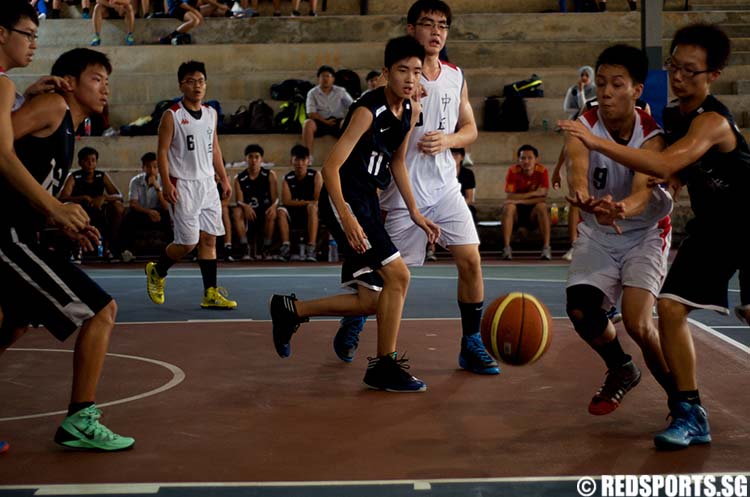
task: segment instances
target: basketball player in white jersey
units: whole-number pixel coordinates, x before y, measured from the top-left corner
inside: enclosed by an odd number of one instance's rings
[[[206,71],[203,62],[189,61],[180,65],[178,72],[178,80],[184,97],[165,112],[160,122],[157,157],[160,176],[169,180],[164,182],[164,197],[171,205],[174,228],[174,241],[168,245],[158,262],[150,262],[146,265],[147,289],[150,299],[157,304],[164,304],[164,285],[168,269],[198,245],[198,261],[204,285],[203,308],[233,309],[238,303],[226,298],[226,291],[217,286],[216,237],[224,234],[221,201],[214,176],[219,178],[223,197],[231,195],[231,187],[225,170],[217,133],[217,114],[214,109],[202,103],[206,90]]]
[[[451,252],[458,268],[458,304],[461,316],[463,334],[458,364],[463,368],[479,374],[499,374],[498,365],[484,349],[479,333],[484,296],[478,236],[471,213],[462,195],[450,149],[466,147],[475,141],[478,133],[468,95],[468,89],[461,68],[439,60],[439,53],[445,45],[452,18],[450,7],[441,0],[418,0],[410,8],[407,15],[407,32],[424,46],[426,53],[420,84],[427,94],[422,100],[422,117],[414,128],[408,143],[406,162],[410,181],[418,209],[440,227],[439,243]],[[381,208],[387,212],[386,229],[408,265],[422,265],[426,255],[427,237],[424,230],[416,229],[402,198],[392,184],[381,196]],[[350,361],[356,346],[356,339],[362,323],[346,318],[334,341],[334,349],[341,360]]]
[[[635,173],[600,153],[588,150],[579,139],[568,136],[566,142],[570,162],[568,178],[571,203],[582,208],[582,223],[578,224],[579,237],[574,244],[567,285],[567,312],[577,332],[605,360],[607,371],[605,382],[589,403],[589,412],[594,415],[608,414],[618,407],[626,393],[638,384],[642,374],[629,355],[624,352],[606,312],[622,296],[622,310],[625,329],[641,349],[646,363],[655,378],[669,394],[674,387],[662,353],[658,333],[652,317],[652,309],[667,270],[667,257],[671,239],[669,215],[673,204],[671,196],[659,186],[650,186],[648,174]],[[626,45],[615,45],[604,50],[597,60],[595,76],[598,106],[584,113],[578,120],[596,135],[635,148],[659,150],[664,148],[663,132],[650,116],[634,104],[642,93],[649,62],[642,50]]]

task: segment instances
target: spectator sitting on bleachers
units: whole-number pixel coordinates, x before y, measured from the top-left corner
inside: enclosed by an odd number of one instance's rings
[[[277,219],[278,197],[278,184],[275,172],[261,167],[263,160],[264,150],[260,145],[252,144],[246,147],[245,154],[247,168],[236,176],[233,190],[237,198],[236,206],[233,212],[233,222],[240,240],[242,260],[270,260],[270,251]],[[256,257],[257,241],[259,235],[263,237],[263,243],[261,255]],[[248,244],[248,231],[252,232],[252,244]]]
[[[547,169],[542,165],[538,163],[538,150],[532,146],[527,144],[521,146],[518,150],[518,164],[511,166],[506,177],[505,191],[508,196],[503,206],[502,223],[504,246],[501,258],[508,260],[512,259],[512,253],[510,242],[515,222],[522,228],[531,228],[535,225],[540,228],[543,238],[543,247],[540,258],[547,260],[551,260],[550,235],[551,229],[550,218],[545,200],[549,189],[549,178]]]
[[[125,38],[126,45],[133,46],[135,42],[133,33],[135,20],[135,10],[130,0],[96,0],[96,4],[93,11],[92,19],[94,30],[94,36],[90,44],[92,46],[99,46],[101,43],[101,31],[103,18],[112,19],[116,19],[121,18],[126,20],[128,31]]]
[[[159,43],[164,44],[170,44],[189,37],[188,32],[201,24],[204,20],[203,16],[197,7],[197,0],[165,0],[167,8],[168,15],[183,22],[178,28],[171,33],[159,39]]]
[[[380,71],[373,70],[368,73],[366,77],[366,91],[369,91],[385,85],[385,82],[382,76]]]
[[[318,84],[308,92],[306,100],[306,110],[307,118],[304,123],[302,133],[303,144],[309,150],[312,163],[314,137],[318,137],[326,135],[332,135],[338,138],[342,134],[341,124],[353,100],[344,88],[334,85],[334,68],[324,65],[317,70]]]
[[[164,241],[168,242],[171,238],[172,229],[169,213],[169,206],[162,193],[162,183],[159,177],[156,153],[148,152],[141,157],[142,171],[130,180],[128,196],[129,200],[129,208],[123,222],[120,238],[123,249],[122,254],[122,261],[127,262],[133,259],[134,243],[141,233],[152,231],[160,231],[163,235]]]
[[[283,206],[279,208],[278,218],[279,230],[282,243],[280,250],[280,257],[284,260],[290,260],[291,256],[290,237],[290,227],[300,229],[307,229],[307,244],[304,254],[304,261],[317,262],[316,249],[318,225],[318,208],[317,204],[323,182],[322,177],[316,170],[309,168],[310,160],[309,150],[301,145],[295,145],[291,150],[291,163],[295,170],[286,174],[282,183],[282,193],[281,197]]]
[[[78,161],[80,169],[69,174],[59,195],[61,201],[80,203],[89,216],[92,223],[100,232],[103,238],[104,256],[110,260],[114,255],[119,256],[118,237],[120,225],[124,212],[124,207],[121,194],[107,173],[96,169],[99,156],[98,152],[90,147],[84,147],[78,153]]]
[[[292,16],[301,16],[300,8],[301,0],[293,0]],[[310,16],[317,16],[317,0],[309,0],[310,8],[308,14]]]
[[[281,16],[281,9],[280,5],[282,0],[272,0],[273,6],[273,15],[276,17]],[[258,4],[258,0],[251,0],[251,7],[254,11],[251,17],[255,17],[259,16]],[[242,6],[245,10],[247,7],[247,0],[243,0]]]
[[[579,79],[577,83],[569,87],[566,93],[563,104],[563,110],[568,114],[570,119],[576,119],[578,115],[586,110],[586,102],[596,99],[596,87],[594,79],[594,71],[592,67],[588,66],[583,66],[578,69]]]
[[[230,6],[218,0],[198,0],[198,9],[204,17],[226,17],[231,14]]]

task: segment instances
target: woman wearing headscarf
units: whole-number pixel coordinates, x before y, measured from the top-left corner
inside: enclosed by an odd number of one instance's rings
[[[582,66],[579,70],[579,79],[577,83],[569,88],[564,99],[564,111],[569,114],[570,119],[575,119],[586,107],[586,102],[596,98],[596,90],[594,80],[594,69],[589,66]]]

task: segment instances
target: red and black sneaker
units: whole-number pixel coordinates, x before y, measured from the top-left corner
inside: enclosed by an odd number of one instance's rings
[[[641,376],[641,372],[631,359],[625,364],[617,368],[608,370],[605,378],[605,382],[599,390],[593,397],[589,405],[588,412],[593,415],[606,415],[618,408],[625,394],[633,388],[640,382]]]

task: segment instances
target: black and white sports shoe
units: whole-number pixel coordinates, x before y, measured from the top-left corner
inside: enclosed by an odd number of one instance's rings
[[[289,357],[291,353],[290,341],[292,336],[297,330],[302,322],[306,322],[310,320],[306,318],[300,318],[297,313],[295,302],[297,300],[295,294],[289,295],[272,295],[269,303],[269,307],[273,325],[273,340],[275,348],[279,356],[283,358]]]

